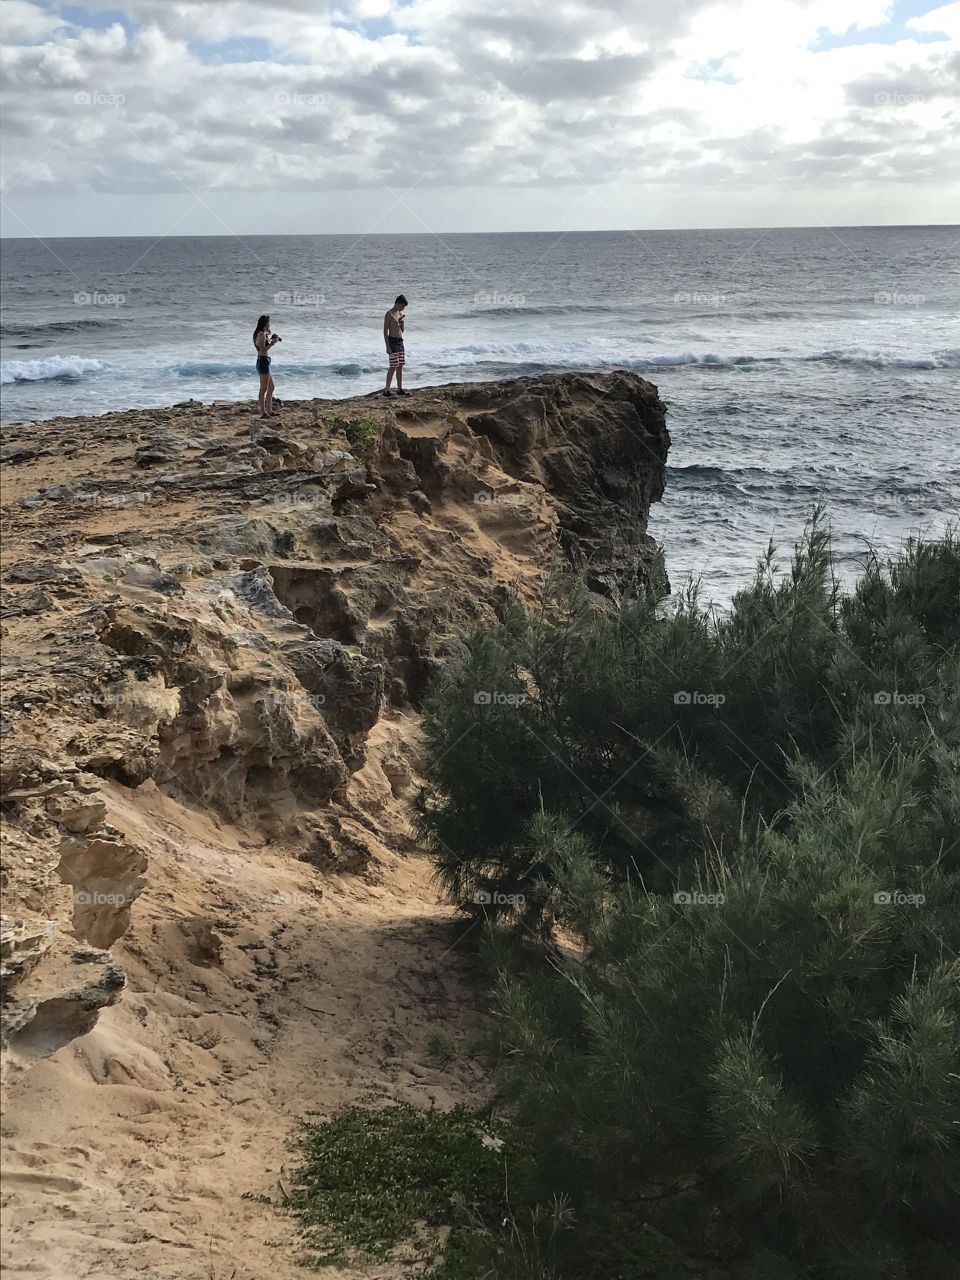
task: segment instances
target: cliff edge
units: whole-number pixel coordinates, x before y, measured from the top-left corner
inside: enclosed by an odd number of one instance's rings
[[[411,838],[405,803],[417,776],[417,709],[433,675],[473,624],[494,616],[513,593],[532,600],[557,555],[583,569],[593,590],[615,602],[623,592],[666,586],[646,517],[662,493],[669,438],[656,388],[635,375],[611,372],[419,389],[404,399],[285,403],[280,421],[258,422],[248,406],[217,402],[16,425],[6,431],[4,477],[2,1018],[8,1113],[9,1274],[28,1274],[28,1255],[45,1259],[29,1274],[210,1276],[214,1252],[228,1276],[261,1275],[249,1253],[276,1231],[266,1211],[252,1227],[241,1194],[274,1195],[285,1130],[301,1111],[364,1098],[405,1097],[448,1105],[484,1088],[469,1063],[439,1074],[424,1063],[423,1036],[438,1020],[459,1035],[469,1023],[445,931],[451,912],[431,888],[429,866]],[[295,1275],[295,1259],[270,1255],[272,1276]],[[149,1161],[130,1142],[153,1145]]]

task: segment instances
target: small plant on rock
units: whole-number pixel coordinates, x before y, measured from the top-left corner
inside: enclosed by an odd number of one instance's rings
[[[335,417],[328,420],[328,427],[334,432],[339,431],[345,436],[353,452],[361,457],[365,456],[379,436],[381,428],[379,424],[372,419],[362,418],[345,419],[340,417]]]

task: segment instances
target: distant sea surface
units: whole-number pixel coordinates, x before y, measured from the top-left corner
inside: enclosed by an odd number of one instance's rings
[[[284,341],[273,353],[279,398],[346,397],[378,388],[383,376],[382,313],[400,290],[407,295],[407,384],[412,386],[564,370],[633,369],[656,383],[668,407],[673,442],[665,500],[653,510],[650,531],[662,543],[675,588],[691,575],[703,578],[703,599],[727,603],[773,536],[786,553],[819,499],[828,507],[840,574],[849,580],[868,547],[891,553],[913,532],[939,533],[957,515],[960,483],[960,228],[956,227],[444,235],[5,240],[2,255],[2,418],[7,422],[167,405],[187,399],[253,399],[257,391],[251,334],[258,314],[266,311]]]

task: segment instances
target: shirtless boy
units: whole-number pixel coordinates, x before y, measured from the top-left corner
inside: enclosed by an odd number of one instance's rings
[[[405,396],[409,394],[402,388],[402,374],[405,361],[404,340],[403,336],[405,324],[404,310],[407,305],[407,299],[401,294],[396,299],[392,308],[388,309],[384,316],[383,333],[388,360],[386,383],[383,395],[389,397],[392,379],[396,372],[397,396]]]

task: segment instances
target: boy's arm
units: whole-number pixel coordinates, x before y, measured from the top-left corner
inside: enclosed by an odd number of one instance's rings
[[[388,311],[384,314],[383,334],[385,345],[388,345],[389,333],[389,322],[390,312]]]

